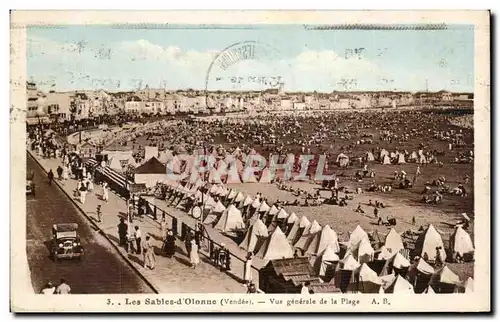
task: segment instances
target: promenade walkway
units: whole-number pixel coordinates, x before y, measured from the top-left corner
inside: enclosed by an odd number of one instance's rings
[[[244,274],[238,261],[233,261],[235,267],[227,274],[223,273],[209,262],[206,257],[200,254],[200,263],[196,269],[190,268],[189,258],[183,242],[177,239],[176,248],[176,255],[170,259],[159,255],[162,244],[160,237],[159,223],[148,216],[134,220],[133,226],[139,226],[143,235],[149,234],[153,242],[157,261],[155,269],[143,268],[143,259],[141,255],[127,253],[124,248],[118,246],[119,239],[117,227],[120,217],[126,214],[126,202],[116,194],[109,193],[109,199],[107,203],[101,200],[102,188],[96,184],[92,193],[87,194],[85,204],[81,204],[78,198],[73,198],[73,193],[76,188],[76,180],[71,179],[62,181],[54,180],[59,187],[74,200],[76,205],[97,225],[104,235],[108,238],[143,277],[155,288],[158,293],[246,293],[246,287],[230,275],[240,279]],[[28,151],[47,172],[50,168],[55,174],[57,168],[61,163],[61,159],[45,159],[39,156],[33,151]],[[178,222],[183,221],[194,228],[194,219],[177,209],[175,215],[181,217]],[[96,207],[101,204],[102,223],[97,222]],[[201,246],[200,252],[207,252]],[[254,276],[258,274],[254,271]]]

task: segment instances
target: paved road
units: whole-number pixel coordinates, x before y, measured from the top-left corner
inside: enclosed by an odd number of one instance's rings
[[[35,290],[40,290],[47,281],[58,283],[60,278],[64,277],[72,288],[73,293],[88,294],[127,293],[154,293],[129,265],[112,247],[107,240],[93,229],[68,197],[55,185],[49,186],[46,178],[46,174],[28,154],[27,159],[27,167],[28,171],[34,170],[36,190],[36,197],[27,196],[27,254],[32,276],[32,282]],[[86,251],[85,257],[82,261],[76,260],[61,260],[56,263],[50,257],[49,247],[51,236],[51,228],[54,223],[67,223],[74,222],[80,226],[81,239]]]

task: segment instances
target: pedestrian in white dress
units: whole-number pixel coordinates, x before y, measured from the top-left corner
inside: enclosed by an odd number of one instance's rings
[[[83,206],[85,203],[87,191],[86,187],[85,182],[82,182],[80,190],[80,201]]]
[[[244,276],[244,281],[247,283],[251,282],[252,278],[252,254],[250,251],[247,256],[247,259],[245,263]]]
[[[200,262],[198,251],[198,246],[195,241],[194,238],[191,242],[190,261],[192,267],[194,270],[199,263],[199,260]]]
[[[102,197],[104,201],[108,202],[109,194],[108,184],[105,181],[103,184],[103,195]]]

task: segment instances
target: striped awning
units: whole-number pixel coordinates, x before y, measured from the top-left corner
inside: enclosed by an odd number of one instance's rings
[[[119,173],[113,169],[108,166],[101,168],[96,159],[89,158],[84,161],[85,165],[92,166],[90,167],[95,167],[99,166],[99,169],[103,175],[121,187],[126,187],[128,186],[128,182],[125,176]]]
[[[126,177],[120,174],[111,168],[107,166],[106,167],[102,169],[102,174],[110,179],[122,187],[127,187],[127,181]]]

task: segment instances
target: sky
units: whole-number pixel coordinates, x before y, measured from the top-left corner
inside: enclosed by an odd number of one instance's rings
[[[37,83],[41,90],[61,90],[104,89],[110,91],[134,90],[148,86],[152,88],[214,90],[252,90],[276,87],[282,82],[285,91],[325,92],[351,90],[439,91],[474,92],[474,31],[471,26],[463,25],[449,26],[444,30],[320,30],[299,25],[232,25],[208,26],[167,25],[134,27],[108,26],[29,27],[27,35],[27,77]],[[240,53],[242,46],[254,54],[246,59],[223,62],[225,52]]]

